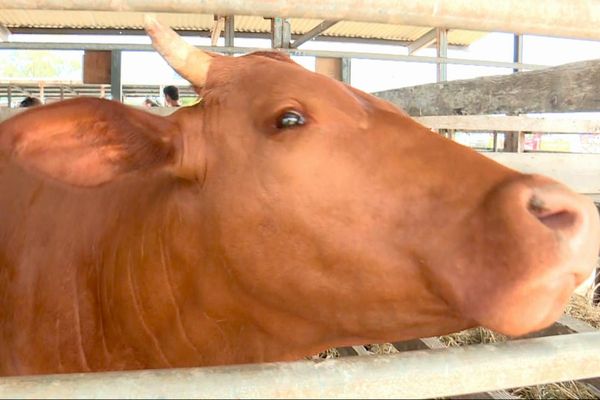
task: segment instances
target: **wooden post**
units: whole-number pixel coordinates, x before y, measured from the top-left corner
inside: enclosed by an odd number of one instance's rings
[[[83,84],[110,84],[111,80],[111,52],[109,51],[85,50],[83,58]]]
[[[342,71],[342,58],[316,57],[315,71],[330,77],[334,79],[342,81],[343,76]]]
[[[513,152],[522,153],[524,149],[524,138],[525,132],[507,132],[505,135],[504,148],[504,152]]]

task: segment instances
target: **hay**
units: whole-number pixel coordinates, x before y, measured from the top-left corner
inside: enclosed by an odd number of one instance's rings
[[[591,305],[590,299],[579,295],[574,295],[569,303],[566,308],[565,313],[575,318],[583,321],[596,328],[600,329],[600,306],[595,306]]]
[[[520,398],[529,400],[544,399],[599,399],[589,389],[579,382],[574,382],[570,382],[556,383],[508,390],[511,394]]]

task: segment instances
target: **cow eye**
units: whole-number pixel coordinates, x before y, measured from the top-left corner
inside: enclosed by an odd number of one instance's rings
[[[287,111],[281,115],[278,119],[276,125],[278,129],[284,129],[304,125],[305,119],[303,115],[296,111]]]

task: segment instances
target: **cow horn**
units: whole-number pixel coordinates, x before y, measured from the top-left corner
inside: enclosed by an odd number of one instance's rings
[[[177,73],[197,87],[203,87],[207,79],[209,67],[213,57],[205,52],[191,45],[185,41],[174,31],[171,28],[161,24],[154,15],[148,14],[144,16],[145,28],[152,41],[153,46]]]

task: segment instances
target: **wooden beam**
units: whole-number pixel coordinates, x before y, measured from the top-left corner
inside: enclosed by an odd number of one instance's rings
[[[541,70],[473,79],[423,85],[374,93],[378,96],[392,102],[414,116],[437,115],[460,115],[546,113],[588,111],[600,111],[600,59],[569,64]]]
[[[225,17],[216,17],[211,32],[211,46],[217,46],[218,40],[225,25]]]
[[[418,38],[407,46],[408,50],[408,54],[410,55],[423,48],[427,47],[436,42],[437,31],[436,29],[432,29]]]
[[[415,119],[424,125],[436,130],[443,129],[451,129],[467,131],[484,131],[516,132],[520,131],[533,132],[564,133],[591,133],[600,134],[600,118],[596,119],[577,119],[565,117],[560,119],[548,118],[541,118],[522,116],[467,115],[469,116],[455,115],[448,116],[433,116],[415,117]]]

